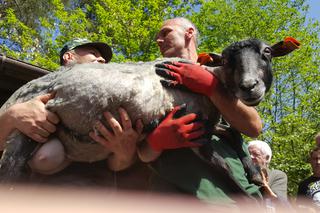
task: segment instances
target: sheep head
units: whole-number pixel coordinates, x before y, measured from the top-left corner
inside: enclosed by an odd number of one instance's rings
[[[219,73],[220,79],[231,92],[244,103],[247,105],[253,106],[258,105],[270,88],[272,83],[273,77],[271,65],[271,61],[273,57],[277,57],[285,55],[300,47],[300,43],[291,37],[287,37],[285,40],[274,45],[270,46],[263,42],[257,39],[250,39],[233,43],[223,51],[221,56],[216,54],[210,54],[212,61],[205,64],[209,66],[222,66],[222,73]]]

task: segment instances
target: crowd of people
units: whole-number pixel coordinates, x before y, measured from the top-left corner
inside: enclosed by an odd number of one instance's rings
[[[264,205],[266,200],[270,201],[275,205],[290,206],[287,195],[287,176],[284,172],[269,168],[272,152],[268,143],[257,140],[251,141],[247,144],[243,143],[242,148],[247,157],[251,159],[260,175],[262,184],[258,185],[252,182],[248,176],[240,156],[227,141],[230,137],[212,133],[206,127],[205,123],[194,113],[176,117],[183,106],[176,106],[148,136],[145,143],[137,145],[144,127],[141,120],[132,121],[125,109],[119,108],[120,121],[116,119],[109,111],[102,114],[111,129],[106,128],[101,121],[97,121],[89,137],[110,151],[105,170],[114,171],[130,171],[124,175],[147,184],[137,184],[137,188],[153,192],[166,193],[174,193],[193,196],[200,200],[210,203],[236,206],[240,202],[247,202],[253,205]],[[184,18],[174,18],[165,21],[156,37],[156,41],[163,57],[177,57],[189,60],[192,64],[178,63],[168,66],[163,72],[169,72],[179,83],[192,91],[207,96],[218,109],[230,128],[252,138],[258,137],[262,130],[262,121],[255,108],[244,104],[226,91],[217,78],[206,70],[204,66],[198,66],[197,41],[199,34],[193,23]],[[59,140],[50,136],[56,131],[56,126],[59,122],[59,117],[46,109],[45,105],[55,94],[45,94],[23,103],[18,103],[8,108],[0,117],[0,145],[2,150],[7,137],[16,129],[39,143],[39,148],[28,163],[33,172],[48,175],[56,174],[70,166],[71,162],[66,159],[63,146]],[[86,39],[75,39],[65,44],[60,53],[60,66],[70,66],[83,63],[107,63],[111,60],[112,54],[111,48],[107,44],[100,42],[92,42]],[[316,138],[318,146],[310,153],[313,175],[299,185],[299,195],[308,197],[320,206],[320,141],[320,133]],[[227,182],[224,174],[219,173],[219,168],[213,168],[204,161],[189,148],[201,146],[196,141],[202,141],[210,133],[209,141],[214,149],[220,154],[230,170],[233,183]],[[142,149],[148,149],[159,154],[157,159],[146,164],[140,162],[138,152]],[[126,186],[135,183],[127,179]],[[118,183],[115,187],[121,187]]]

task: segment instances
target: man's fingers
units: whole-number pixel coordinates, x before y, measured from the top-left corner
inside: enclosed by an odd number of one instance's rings
[[[192,122],[192,123],[185,125],[184,128],[186,132],[190,133],[197,130],[202,129],[203,129],[205,125],[201,122]]]
[[[50,132],[43,128],[39,126],[35,126],[37,127],[32,128],[32,133],[33,131],[35,135],[36,134],[46,138],[49,137],[50,133]]]
[[[166,68],[156,68],[156,71],[155,69],[156,74],[167,79],[174,80],[175,80],[175,78],[171,73],[170,75],[170,71]]]
[[[158,68],[163,69],[167,69],[166,66],[166,64],[171,64],[171,62],[165,62],[161,63],[155,64],[155,68],[158,69]]]
[[[53,124],[55,124],[59,123],[60,119],[59,118],[56,114],[49,111],[48,110],[47,119],[47,120]]]
[[[175,78],[175,82],[176,81],[180,84],[182,84],[182,78],[180,74],[178,73],[173,72],[169,72],[169,76],[170,74],[173,78],[174,80]]]
[[[131,129],[132,127],[132,123],[130,118],[127,112],[123,108],[119,108],[119,112],[121,119],[121,123],[124,131],[127,130]]]
[[[52,133],[56,131],[56,126],[49,122],[46,122],[42,124],[43,129],[44,129],[50,133]]]
[[[174,113],[173,118],[175,119],[179,118],[185,115],[186,114],[187,106],[184,102],[183,104],[182,104],[178,106],[180,108]]]
[[[168,65],[171,66],[178,67],[178,68],[183,66],[185,64],[189,64],[191,63],[180,61],[166,61],[162,63],[166,68]]]
[[[174,61],[170,62],[172,61],[165,61],[165,62],[158,64],[155,65],[156,69],[163,70],[168,70],[168,69],[175,72],[180,73],[185,72],[183,71],[185,70],[181,69],[185,64],[189,64],[190,63],[185,63]]]
[[[46,142],[48,138],[46,137],[44,137],[38,134],[31,134],[33,135],[29,135],[27,136],[31,138],[35,141],[41,143],[45,143]]]
[[[165,61],[160,64],[164,67],[167,65],[172,65],[173,63],[173,61]]]
[[[190,92],[190,90],[185,86],[181,84],[177,81],[169,80],[161,79],[160,82],[161,83],[163,87],[168,88],[180,89],[181,90]]]
[[[178,63],[178,62],[174,62],[177,64],[166,64],[165,67],[170,70],[177,74],[179,74],[179,75],[184,73],[184,69],[180,68],[182,67],[181,64]]]
[[[178,62],[173,62],[174,65],[179,66],[183,66],[185,64],[194,64],[194,63],[187,61],[176,61]]]
[[[194,131],[190,133],[185,133],[183,136],[184,138],[190,141],[193,140],[197,139],[203,136],[206,132],[205,130],[201,129],[200,130]]]
[[[138,134],[141,135],[143,131],[144,126],[142,120],[140,119],[139,118],[136,122],[135,129]]]
[[[191,123],[197,119],[197,114],[193,113],[191,113],[186,115],[179,117],[181,118],[178,118],[180,122],[185,123],[183,124],[187,124]]]
[[[108,123],[112,129],[114,134],[117,135],[121,134],[123,132],[122,128],[120,124],[114,117],[110,112],[105,112],[104,115],[105,118]]]
[[[51,99],[54,98],[55,94],[56,93],[50,93],[42,95],[35,97],[37,98],[42,102],[45,104]]]
[[[112,133],[99,121],[98,120],[94,127],[94,129],[98,131],[106,140],[112,141],[113,137],[114,137]]]
[[[177,81],[169,80],[161,79],[160,82],[161,83],[163,87],[170,88],[177,88],[178,84],[179,85]]]
[[[99,136],[93,132],[90,132],[89,135],[94,141],[100,144],[106,148],[107,149],[109,149],[110,143],[109,145],[109,141],[104,138],[100,136]]]
[[[182,105],[179,106],[175,106],[171,112],[166,116],[166,119],[173,119],[175,117],[176,113],[180,113],[178,112],[182,110]]]
[[[182,83],[182,78],[180,74],[176,72],[174,71],[176,70],[171,71],[170,69],[166,68],[156,68],[156,71],[155,69],[156,74],[160,76],[170,80],[174,80],[180,83]]]

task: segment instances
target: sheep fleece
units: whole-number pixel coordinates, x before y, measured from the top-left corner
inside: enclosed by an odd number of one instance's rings
[[[101,160],[107,158],[109,152],[93,141],[89,138],[88,133],[93,130],[93,126],[99,118],[103,121],[102,117],[103,111],[110,111],[119,121],[118,108],[121,106],[125,108],[129,115],[133,124],[140,117],[145,125],[154,120],[162,117],[175,106],[185,103],[187,104],[187,113],[194,112],[201,113],[203,117],[208,118],[213,124],[217,122],[219,114],[214,106],[209,99],[203,96],[189,92],[177,89],[163,88],[160,82],[161,77],[155,74],[154,64],[173,59],[163,59],[150,62],[126,63],[92,64],[84,64],[76,65],[70,68],[65,68],[29,82],[16,91],[2,107],[0,113],[5,110],[14,103],[24,102],[42,94],[54,91],[56,93],[55,98],[49,101],[46,105],[48,109],[57,114],[60,118],[60,123],[55,134],[64,144],[68,157],[74,161],[91,162]]]

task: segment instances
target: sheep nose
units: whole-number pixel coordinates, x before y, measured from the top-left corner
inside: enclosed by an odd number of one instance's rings
[[[160,47],[163,43],[163,39],[159,39],[159,37],[156,41],[157,45]]]
[[[239,86],[241,90],[246,91],[250,91],[258,84],[258,80],[254,79],[247,79],[242,81],[241,81]]]

